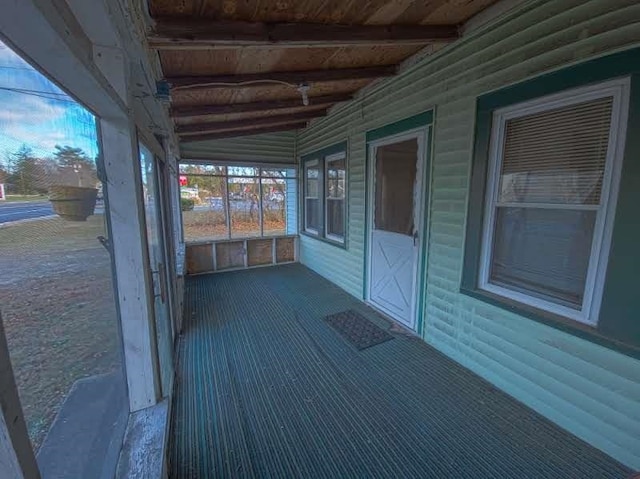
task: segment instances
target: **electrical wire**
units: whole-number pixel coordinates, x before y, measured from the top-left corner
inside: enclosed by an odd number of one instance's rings
[[[9,87],[0,87],[0,90],[23,94],[52,100],[76,104],[78,103],[72,100],[69,96],[63,93],[49,92]]]
[[[242,82],[237,83],[225,82],[207,82],[203,83],[193,84],[178,86],[171,88],[174,90],[195,88],[206,87],[214,87],[218,86],[225,87],[237,87],[255,84],[262,84],[260,83],[269,84],[281,84],[295,88],[298,88],[298,84],[277,80],[262,79],[264,80],[253,80]]]

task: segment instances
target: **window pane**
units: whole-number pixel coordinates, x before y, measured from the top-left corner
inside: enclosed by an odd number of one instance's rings
[[[287,168],[277,169],[261,169],[261,177],[284,178],[292,178],[296,177],[296,168]]]
[[[227,186],[225,177],[205,176],[194,176],[188,175],[182,175],[181,190],[181,202],[183,222],[184,238],[186,242],[206,240],[224,239],[228,238],[226,192]]]
[[[258,176],[258,168],[248,167],[228,166],[228,176]]]
[[[345,206],[346,176],[346,161],[344,157],[333,161],[327,160],[326,175],[326,235],[343,239],[345,232]]]
[[[342,159],[333,161],[327,163],[327,198],[343,198],[345,195],[345,182],[346,178],[345,159]]]
[[[345,199],[327,199],[327,234],[330,235],[344,238],[345,230]]]
[[[263,210],[263,228],[265,236],[286,234],[286,201],[287,197],[286,184],[286,179],[266,178],[261,180],[262,184]]]
[[[193,164],[181,163],[179,166],[179,170],[180,174],[205,175],[222,175],[226,174],[226,167],[222,166],[202,164]]]
[[[501,207],[497,209],[492,261],[489,280],[493,284],[499,285],[579,310],[582,304],[594,230],[596,215],[595,211],[556,210],[537,208],[519,208]]]
[[[231,220],[231,237],[236,238],[253,237],[261,235],[260,227],[259,180],[256,178],[228,178],[230,212]]]
[[[414,189],[416,176],[418,143],[413,139],[398,143],[379,147],[376,152],[375,211],[374,225],[375,229],[399,233],[409,235],[413,235],[414,215]]]
[[[599,205],[609,140],[613,98],[608,97],[508,120],[505,125],[504,155],[499,188],[499,201],[508,202]]]
[[[305,201],[306,208],[305,212],[306,216],[306,229],[311,229],[319,232],[320,225],[319,216],[319,212],[320,200],[318,199],[307,198]]]

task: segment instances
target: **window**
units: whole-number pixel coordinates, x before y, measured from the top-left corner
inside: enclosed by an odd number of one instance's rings
[[[325,176],[326,180],[325,201],[325,208],[326,212],[325,223],[326,236],[331,239],[340,242],[344,242],[345,232],[345,214],[346,170],[346,157],[344,151],[325,159]]]
[[[557,315],[592,325],[596,325],[607,260],[623,149],[619,144],[624,136],[629,80],[617,80],[585,88],[577,89],[495,110],[493,115],[478,284],[479,289]]]
[[[186,242],[271,236],[282,236],[297,233],[297,189],[296,170],[292,168],[277,167],[265,168],[242,166],[230,166],[209,164],[181,163],[180,168],[180,185],[184,235]]]
[[[346,166],[346,143],[341,143],[306,156],[302,158],[304,180],[303,185],[303,205],[304,211],[303,232],[307,234],[327,241],[336,244],[344,245],[346,236],[347,171]]]
[[[305,169],[305,231],[312,234],[317,235],[320,229],[320,224],[319,220],[320,214],[319,183],[320,179],[319,160],[315,160],[305,163]]]

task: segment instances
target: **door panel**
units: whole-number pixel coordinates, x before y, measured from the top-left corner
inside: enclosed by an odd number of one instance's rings
[[[407,326],[413,328],[415,321],[415,287],[418,256],[418,247],[417,234],[420,223],[417,216],[420,203],[420,186],[418,180],[421,169],[418,137],[376,146],[373,151],[373,203],[370,258],[371,270],[369,286],[369,300],[376,306]]]
[[[140,145],[140,161],[142,185],[145,213],[146,232],[148,245],[149,260],[152,276],[154,295],[154,309],[156,336],[163,396],[169,395],[173,376],[172,339],[167,267],[163,221],[162,201],[157,162],[153,155],[144,145]]]

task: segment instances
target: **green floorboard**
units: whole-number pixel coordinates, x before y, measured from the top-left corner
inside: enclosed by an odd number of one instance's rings
[[[322,317],[352,308],[387,330],[391,325],[368,307],[300,264],[188,278],[184,330],[179,345],[169,461],[169,476],[177,479],[247,477],[286,478],[626,478],[632,471],[573,436],[500,391],[418,339],[392,330],[395,339],[359,352],[324,321]]]

